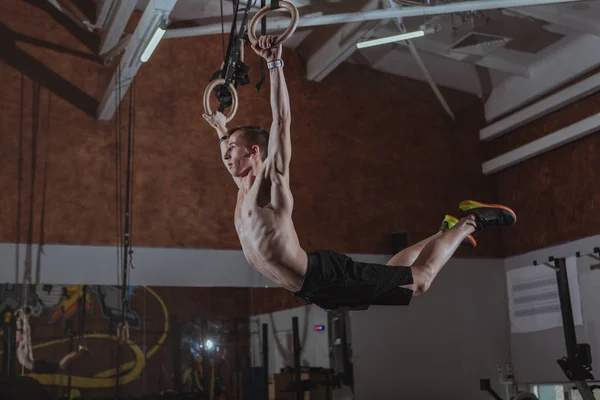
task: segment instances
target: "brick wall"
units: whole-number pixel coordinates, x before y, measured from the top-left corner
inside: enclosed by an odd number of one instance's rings
[[[465,198],[495,199],[495,180],[480,176],[481,148],[476,135],[483,119],[479,99],[457,91],[443,90],[457,115],[457,121],[448,121],[427,84],[343,64],[320,85],[304,80],[303,64],[293,51],[285,49],[286,75],[291,96],[293,152],[291,179],[295,202],[294,218],[301,243],[306,249],[332,248],[343,252],[390,253],[390,231],[406,230],[412,243],[436,231],[445,212],[456,213],[456,205]],[[96,244],[113,245],[117,240],[115,205],[115,122],[101,122],[88,115],[101,98],[113,72],[90,58],[90,48],[41,9],[15,0],[2,1],[2,24],[11,34],[3,37],[1,73],[3,116],[0,152],[3,162],[0,189],[5,194],[0,200],[0,241],[26,240],[29,225],[33,99],[33,79],[41,83],[34,200],[33,238],[40,238],[43,178],[46,143],[48,154],[44,224],[45,243]],[[220,36],[164,40],[148,63],[143,65],[136,79],[135,182],[133,192],[133,237],[134,245],[229,249],[239,249],[232,219],[236,188],[221,163],[216,136],[202,118],[202,94],[210,76],[220,65],[222,53]],[[258,57],[249,51],[245,54],[253,84],[239,88],[240,109],[234,123],[270,125],[268,84],[258,94],[253,86],[259,78]],[[499,255],[499,236],[491,231],[472,255]],[[21,71],[25,71],[23,132],[20,136]],[[61,54],[42,43],[32,44],[18,40],[24,35],[32,38],[28,42],[47,41],[63,50]],[[122,104],[122,123],[124,135],[127,127],[127,97]],[[20,153],[22,164],[20,203],[18,185]]]
[[[600,233],[600,157],[597,152],[600,147],[600,135],[594,133],[584,138],[561,147],[509,168],[496,174],[498,183],[498,201],[512,205],[517,212],[519,220],[512,232],[503,234],[502,239],[504,246],[503,252],[507,255],[518,254]],[[600,97],[600,93],[588,97],[537,120],[486,144],[485,151],[490,158],[499,155],[568,126],[597,113]]]

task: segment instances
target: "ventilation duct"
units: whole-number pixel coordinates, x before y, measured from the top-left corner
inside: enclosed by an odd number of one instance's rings
[[[469,32],[468,34],[459,39],[450,47],[449,51],[470,55],[480,56],[484,56],[489,54],[501,47],[506,46],[504,45],[513,39],[507,37],[477,32]]]

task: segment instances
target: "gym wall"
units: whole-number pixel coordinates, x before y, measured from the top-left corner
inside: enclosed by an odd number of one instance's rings
[[[502,232],[503,253],[507,256],[515,255],[583,238],[600,233],[600,157],[597,152],[600,147],[600,135],[596,133],[543,154],[490,176],[490,178],[497,179],[499,203],[511,205],[518,214],[518,223],[512,230]],[[484,151],[486,161],[593,115],[597,113],[600,100],[600,91],[517,129],[485,144]],[[573,82],[600,71],[598,68]]]
[[[506,287],[502,260],[482,259],[475,260],[461,259],[452,259],[438,275],[428,293],[413,298],[409,307],[371,307],[367,312],[351,312],[351,321],[356,399],[391,399],[402,398],[418,400],[441,399],[484,399],[488,395],[480,391],[479,379],[490,378],[493,389],[502,394],[504,389],[496,381],[496,364],[504,365],[510,361],[509,323],[508,319]]]
[[[267,324],[268,330],[269,373],[278,373],[286,366],[293,366],[293,338],[292,317],[298,317],[299,338],[302,349],[300,358],[302,366],[318,368],[331,368],[329,354],[328,330],[332,328],[327,323],[327,312],[319,307],[311,305],[306,305],[276,312],[251,316],[250,321],[252,336],[250,347],[252,364],[256,366],[262,366],[262,324]],[[314,331],[314,325],[325,325],[325,331]]]
[[[563,382],[567,380],[565,375],[555,360],[566,356],[566,348],[562,324],[560,327],[524,333],[511,332],[511,352],[514,371],[517,380],[523,382]],[[600,263],[588,257],[577,258],[577,270],[580,304],[582,314],[583,324],[575,326],[578,343],[586,343],[591,346],[592,358],[592,374],[598,379],[600,368],[600,315],[597,308],[600,303],[600,270],[589,268]],[[596,235],[558,245],[541,249],[505,259],[504,263],[507,271],[517,268],[521,268],[533,265],[533,260],[547,261],[549,256],[558,257],[574,257],[578,251],[584,254],[591,252],[593,248],[600,244],[600,235]],[[574,305],[576,300],[572,295],[571,299]],[[570,281],[570,287],[575,284]]]
[[[411,244],[437,231],[445,213],[457,213],[457,204],[465,198],[496,199],[495,181],[480,175],[481,151],[477,135],[483,116],[481,104],[476,97],[451,90],[443,90],[458,118],[456,122],[448,120],[427,84],[344,64],[320,84],[306,81],[301,61],[291,50],[285,49],[286,75],[291,94],[293,153],[291,179],[295,202],[294,217],[302,245],[308,249],[327,248],[356,253],[389,253],[391,231],[407,230]],[[4,168],[0,178],[0,243],[27,240],[31,173],[33,78],[41,83],[33,230],[33,240],[39,242],[46,144],[48,152],[44,242],[50,244],[113,245],[117,242],[115,208],[115,121],[101,122],[87,114],[96,108],[112,75],[112,67],[104,67],[90,58],[88,48],[42,9],[18,0],[0,2],[3,47],[0,79],[3,89],[1,104],[3,112],[0,152]],[[221,37],[215,36],[164,40],[148,63],[144,64],[136,78],[135,181],[133,191],[133,246],[155,247],[239,249],[232,218],[237,189],[223,166],[215,133],[202,118],[202,96],[210,75],[221,65]],[[234,123],[270,125],[269,86],[257,93],[254,84],[260,79],[258,57],[247,51],[252,83],[239,89],[240,109]],[[499,234],[491,232],[471,255],[500,255]],[[21,70],[24,74],[24,129],[20,138]],[[127,95],[121,105],[123,135],[127,134]],[[19,204],[18,178],[20,153],[22,157],[22,184]]]

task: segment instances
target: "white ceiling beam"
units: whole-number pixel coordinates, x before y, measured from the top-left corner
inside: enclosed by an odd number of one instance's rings
[[[592,34],[581,34],[564,38],[545,50],[539,59],[530,66],[531,72],[531,78],[512,75],[495,86],[486,101],[485,106],[485,116],[487,121],[495,120],[515,111],[526,104],[538,99],[565,84],[600,65],[600,37]]]
[[[484,141],[493,139],[501,136],[509,132],[530,122],[540,118],[577,101],[596,92],[600,91],[600,73],[597,73],[548,97],[518,111],[480,130],[480,139]]]
[[[113,0],[106,0],[101,8],[105,9],[107,5],[109,5],[108,14],[105,19],[104,28],[105,26],[105,33],[100,44],[99,54],[102,55],[108,52],[116,46],[119,42],[127,24],[136,6],[137,1],[115,1],[113,5]]]
[[[81,28],[91,32],[100,27],[91,23],[87,20],[83,20],[77,16],[68,8],[64,6],[56,0],[47,0],[47,2],[53,6]]]
[[[431,76],[414,45],[412,40],[408,40],[408,47],[415,60],[423,72],[425,79],[440,102],[441,106],[454,121],[455,117],[442,93],[440,91],[434,80]],[[406,32],[406,30],[403,31]]]
[[[105,27],[108,19],[109,14],[111,10],[117,2],[117,0],[95,0],[94,2],[96,6],[96,19],[95,24],[99,26]]]
[[[451,109],[443,95],[434,80],[431,76],[428,70],[420,56],[414,44],[414,40],[405,40],[406,43],[411,53],[418,65],[422,71],[426,81],[430,86],[432,90],[436,96],[442,107],[450,117],[451,117],[454,121],[455,117]],[[401,34],[402,33],[406,33],[407,30],[403,23],[401,18],[395,18],[394,22]],[[398,7],[394,2],[390,0],[389,3],[391,8],[394,9]]]
[[[600,22],[594,18],[596,14],[594,11],[586,15],[586,13],[579,11],[575,13],[570,13],[569,10],[565,10],[557,7],[547,7],[540,5],[531,7],[510,9],[507,11],[516,13],[520,15],[537,19],[572,29],[580,32],[596,34],[600,36]]]
[[[142,15],[138,24],[128,43],[124,53],[103,97],[98,109],[97,116],[98,120],[108,120],[112,119],[116,108],[123,98],[141,65],[140,57],[153,36],[161,24],[165,23],[177,0],[150,0]]]
[[[545,4],[574,3],[581,0],[472,0],[433,6],[414,6],[395,9],[381,9],[363,12],[324,15],[319,17],[305,18],[299,18],[298,27],[302,27],[339,24],[409,17],[433,15],[496,9],[503,9],[509,7],[520,7]],[[192,36],[211,35],[221,33],[221,23],[216,23],[198,27],[174,29],[166,31],[165,38],[171,38]],[[289,27],[289,18],[272,18],[268,24],[268,30],[280,30]]]
[[[598,113],[548,135],[487,161],[482,164],[482,170],[483,174],[488,175],[500,171],[517,164],[554,149],[596,132],[600,131],[600,113]]]
[[[332,71],[351,55],[356,49],[356,43],[364,38],[369,36],[386,21],[365,21],[346,24],[339,29],[315,51],[307,58],[306,65],[306,69],[307,79],[313,81],[320,82]],[[365,12],[378,8],[379,0],[370,0],[360,12]]]

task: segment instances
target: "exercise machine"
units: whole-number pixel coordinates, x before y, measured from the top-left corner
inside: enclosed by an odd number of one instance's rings
[[[562,317],[567,356],[560,358],[557,362],[569,381],[573,382],[584,400],[595,400],[593,393],[586,381],[595,379],[592,374],[592,358],[590,345],[586,343],[577,343],[569,286],[566,264],[566,260],[564,257],[560,258],[549,257],[548,262],[542,263],[556,271],[556,274]],[[593,253],[587,254],[598,260],[594,253],[600,253],[600,248],[596,247]],[[577,258],[582,257],[581,253],[577,251]],[[537,261],[534,261],[534,265],[537,265]]]
[[[570,294],[568,277],[565,257],[556,258],[551,255],[547,262],[539,263],[535,259],[532,265],[545,265],[555,271],[561,311],[563,329],[566,347],[567,355],[557,360],[559,366],[569,381],[573,383],[579,392],[583,400],[596,400],[591,388],[587,382],[595,379],[592,373],[592,358],[590,345],[586,343],[578,343],[576,335],[573,313]],[[491,388],[489,379],[480,379],[480,389],[487,392],[497,400],[503,399],[496,393]],[[595,247],[592,253],[586,254],[576,251],[576,258],[589,257],[600,262],[600,247]],[[511,397],[511,400],[537,400],[536,396],[528,392],[523,392]],[[513,384],[512,373],[508,373],[511,380],[500,378],[500,382],[504,384]],[[592,270],[598,266],[592,266]]]

